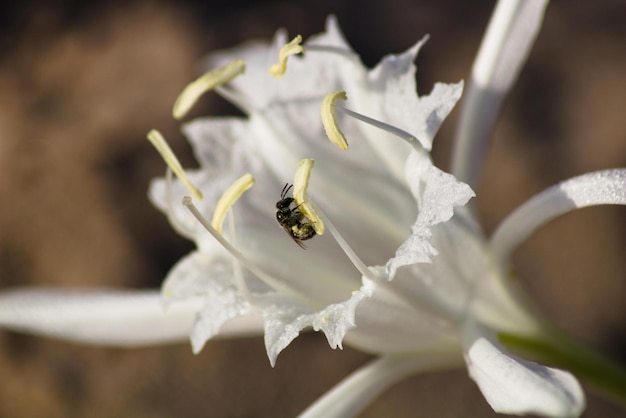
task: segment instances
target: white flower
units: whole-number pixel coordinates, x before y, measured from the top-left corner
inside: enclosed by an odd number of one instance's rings
[[[229,84],[226,95],[235,99],[248,118],[202,119],[185,125],[185,132],[193,144],[202,169],[189,175],[206,197],[196,203],[201,213],[212,213],[223,190],[245,171],[253,174],[257,183],[234,206],[236,235],[226,237],[259,268],[271,275],[278,288],[243,269],[244,282],[253,294],[246,297],[234,277],[231,257],[185,208],[168,202],[179,202],[188,191],[179,183],[168,195],[165,180],[155,182],[149,196],[166,212],[170,206],[172,221],[185,235],[196,241],[199,250],[177,264],[162,288],[168,302],[203,295],[207,306],[191,337],[196,352],[229,318],[259,310],[265,319],[265,336],[269,359],[273,364],[279,352],[307,325],[324,331],[332,347],[341,346],[344,334],[355,326],[354,315],[358,303],[376,293],[376,297],[357,311],[363,322],[349,336],[371,352],[400,352],[416,350],[424,344],[424,332],[434,332],[429,344],[452,336],[423,323],[433,322],[408,304],[393,294],[409,277],[398,278],[388,290],[378,289],[379,283],[366,277],[361,284],[361,274],[329,234],[307,241],[308,251],[302,252],[275,222],[276,203],[283,185],[290,181],[300,160],[312,157],[316,163],[309,188],[313,201],[321,208],[364,263],[371,266],[388,264],[386,269],[378,268],[375,276],[391,280],[399,266],[427,260],[437,252],[430,244],[430,228],[451,218],[455,206],[464,205],[473,194],[469,187],[433,166],[426,152],[440,124],[460,96],[462,84],[451,85],[437,84],[430,96],[416,97],[414,60],[423,41],[402,55],[386,57],[376,69],[367,71],[345,42],[331,18],[327,32],[308,41],[306,57],[289,61],[289,70],[279,82],[270,78],[266,71],[287,39],[280,33],[271,46],[237,49],[220,54],[214,65],[220,65],[238,56],[258,58],[247,60],[246,74]],[[320,120],[320,106],[325,93],[340,88],[350,92],[351,109],[413,132],[422,142],[417,151],[401,140],[372,126],[345,118],[341,129],[353,141],[349,152],[341,152],[326,139]],[[366,312],[370,309],[388,309],[409,319],[394,329],[394,320],[376,324]],[[331,52],[316,52],[315,45],[336,48]],[[455,315],[461,316],[466,302],[458,301]],[[413,224],[414,234],[403,244]],[[389,335],[381,339],[381,326]],[[216,292],[216,278],[221,278]]]
[[[601,204],[626,204],[626,169],[587,174],[564,182],[531,199],[508,217],[490,239],[484,236],[466,204],[474,195],[471,187],[432,165],[429,153],[436,132],[461,95],[463,84],[437,84],[428,95],[416,96],[414,61],[426,38],[402,54],[387,56],[372,70],[365,69],[330,18],[325,32],[306,41],[303,56],[291,57],[280,81],[267,74],[287,39],[281,31],[271,44],[255,43],[212,55],[207,65],[216,69],[243,57],[245,72],[217,90],[247,116],[203,119],[186,124],[184,130],[193,147],[201,168],[186,173],[205,198],[194,202],[204,216],[212,215],[225,189],[243,174],[252,173],[256,184],[238,199],[218,241],[180,202],[188,192],[183,182],[154,181],[149,197],[170,219],[177,231],[195,242],[198,249],[177,263],[161,288],[165,311],[156,292],[118,293],[74,293],[43,291],[17,291],[0,294],[0,325],[84,342],[130,345],[181,339],[190,335],[194,352],[199,352],[207,340],[217,335],[263,333],[270,363],[275,364],[278,355],[306,327],[323,332],[334,349],[344,343],[379,356],[312,405],[302,416],[353,416],[393,383],[413,373],[466,365],[490,405],[498,412],[564,417],[580,415],[586,402],[579,384],[570,373],[528,361],[509,353],[501,341],[513,347],[536,341],[567,350],[525,303],[509,273],[509,253],[535,229],[556,216],[579,207]],[[483,154],[470,145],[481,141],[492,123],[481,116],[483,109],[496,109],[518,72],[540,23],[544,5],[528,2],[511,9],[502,1],[494,15],[492,28],[504,20],[511,33],[490,32],[484,42],[501,37],[498,50],[506,56],[515,43],[518,59],[506,68],[499,53],[490,62],[481,54],[475,67],[455,162],[455,172],[473,185],[479,173]],[[328,232],[306,241],[307,251],[294,244],[275,221],[276,203],[303,158],[316,160],[307,192],[319,212]],[[327,92],[347,91],[348,102],[335,104],[340,128],[350,144],[345,152],[327,140],[320,119],[320,107]],[[371,125],[353,111],[378,121]],[[284,62],[271,71],[282,74]],[[194,102],[183,100],[186,109]]]

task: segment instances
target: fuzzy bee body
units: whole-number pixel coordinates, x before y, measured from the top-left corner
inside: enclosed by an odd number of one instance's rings
[[[293,208],[291,207],[295,199],[285,196],[293,186],[286,184],[281,193],[281,198],[276,204],[277,211],[276,214],[276,219],[281,226],[287,233],[301,248],[306,249],[306,247],[301,241],[310,239],[316,235],[313,224],[307,220],[305,216],[300,211],[297,206]]]

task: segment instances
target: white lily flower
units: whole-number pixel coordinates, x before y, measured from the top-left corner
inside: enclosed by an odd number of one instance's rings
[[[414,373],[465,366],[496,412],[562,417],[579,416],[586,403],[579,382],[569,372],[534,363],[510,353],[509,349],[536,342],[566,350],[527,304],[509,275],[509,253],[538,227],[571,209],[600,204],[626,204],[626,170],[611,170],[575,177],[539,194],[510,215],[490,239],[484,236],[466,203],[475,195],[470,186],[432,165],[429,152],[440,125],[461,96],[463,84],[436,84],[429,95],[416,96],[414,61],[426,37],[403,54],[386,56],[373,70],[366,70],[344,39],[332,17],[325,32],[306,41],[302,57],[281,53],[281,79],[267,74],[288,38],[280,31],[271,44],[249,44],[210,56],[209,67],[222,67],[240,58],[245,62],[245,72],[216,90],[246,113],[244,117],[198,119],[183,126],[201,167],[183,174],[185,181],[156,180],[149,191],[153,203],[164,211],[177,231],[197,244],[197,250],[180,260],[170,272],[159,295],[155,292],[68,292],[19,290],[0,294],[0,326],[94,344],[138,345],[190,338],[195,353],[212,337],[263,334],[270,363],[274,365],[280,352],[307,327],[324,333],[332,349],[346,344],[380,357],[354,373],[310,407],[302,416],[344,417],[356,415],[389,386]],[[498,36],[505,58],[515,44],[520,58],[504,71],[496,65],[504,58],[479,61],[472,84],[488,90],[497,86],[497,98],[487,106],[497,108],[522,64],[539,27],[545,3],[504,10],[509,2],[501,2],[491,24],[515,28],[511,33],[490,29],[484,44],[488,50]],[[305,252],[275,222],[276,204],[302,159],[315,159],[307,193],[327,231],[308,240]],[[224,204],[221,195],[238,177],[248,189],[252,183],[243,173],[252,173],[255,185],[248,190],[228,191],[239,200],[232,207],[222,235],[211,224],[202,224],[180,201],[189,193],[184,183],[193,183],[205,197],[194,202],[197,212],[207,217]],[[483,160],[470,146],[494,121],[470,123],[456,157],[458,176],[473,183]],[[335,103],[334,116],[350,146],[345,152],[327,140],[320,118],[320,107],[327,93],[345,90],[348,101]],[[480,99],[470,99],[464,114],[479,119],[484,105]],[[200,78],[194,85],[194,98],[179,100],[189,107],[203,87]]]

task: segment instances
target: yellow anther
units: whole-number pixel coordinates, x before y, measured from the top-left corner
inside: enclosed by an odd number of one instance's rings
[[[323,126],[327,136],[333,143],[343,150],[348,150],[348,143],[344,135],[338,126],[335,113],[335,102],[338,100],[347,100],[347,96],[345,91],[340,91],[336,92],[331,92],[324,98],[321,109],[321,117]]]
[[[314,165],[314,159],[304,159],[299,162],[294,178],[294,191],[293,195],[296,205],[301,213],[312,223],[313,228],[318,235],[322,235],[325,231],[325,227],[323,222],[313,207],[308,201],[307,194],[306,192],[308,187],[311,171]]]
[[[208,72],[186,86],[177,99],[173,108],[173,114],[174,118],[179,119],[183,118],[203,93],[230,81],[245,71],[245,62],[241,59],[237,59],[229,64],[214,70]]]
[[[254,184],[255,180],[252,175],[248,173],[236,180],[222,195],[218,202],[210,225],[222,235],[222,225],[228,211],[245,191],[249,189]]]
[[[281,47],[279,51],[278,63],[271,65],[268,71],[271,75],[278,79],[282,77],[286,71],[287,67],[287,60],[289,56],[302,53],[304,49],[302,45],[300,45],[302,41],[302,35],[297,35],[294,39],[287,44]]]
[[[202,194],[198,188],[191,182],[176,156],[171,149],[162,135],[158,130],[153,129],[147,134],[147,138],[157,150],[167,165],[174,173],[194,197],[198,199],[202,199]]]

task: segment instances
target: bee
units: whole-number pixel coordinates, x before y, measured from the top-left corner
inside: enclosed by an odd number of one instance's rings
[[[293,197],[287,197],[287,194],[293,186],[286,183],[281,193],[281,198],[276,204],[277,211],[276,214],[276,219],[281,226],[294,241],[297,244],[303,249],[307,248],[301,241],[310,239],[316,235],[313,224],[307,220],[303,213],[298,209],[299,205],[293,208],[290,207],[294,202]]]

